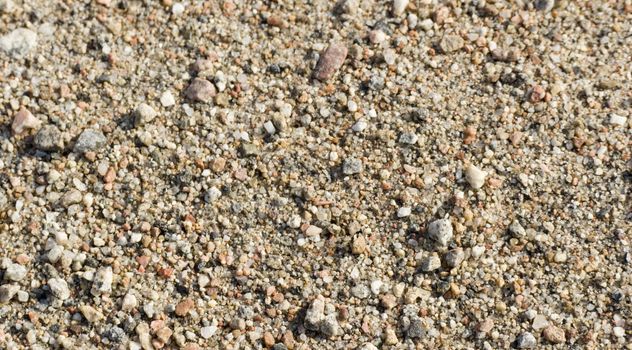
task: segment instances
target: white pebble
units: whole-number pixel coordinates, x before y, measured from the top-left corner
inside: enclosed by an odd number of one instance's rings
[[[627,119],[626,117],[622,116],[612,113],[610,117],[610,124],[618,126],[625,126]]]
[[[268,121],[263,124],[263,126],[264,128],[268,134],[272,135],[276,133],[276,129],[271,121]]]
[[[368,125],[364,120],[360,119],[352,126],[352,130],[356,132],[361,132],[366,129]]]
[[[166,90],[168,91],[163,92],[160,98],[160,101],[163,107],[169,107],[175,105],[175,99],[173,95],[170,91]]]
[[[185,8],[183,4],[181,3],[174,3],[172,7],[172,13],[177,16],[182,14],[184,12]]]
[[[399,207],[397,214],[398,218],[402,218],[407,217],[411,214],[411,208],[409,207],[401,207],[400,209]]]
[[[356,112],[358,109],[357,103],[351,100],[347,102],[347,107],[350,112]]]
[[[465,172],[465,176],[466,180],[470,185],[474,189],[479,189],[484,185],[487,174],[486,172],[482,170],[471,164],[466,167]]]
[[[380,293],[383,282],[379,280],[375,280],[371,282],[370,288],[373,294],[377,294],[376,295]]]
[[[393,2],[393,6],[392,11],[394,16],[399,16],[403,14],[406,9],[407,5],[408,7],[409,0],[394,0]]]

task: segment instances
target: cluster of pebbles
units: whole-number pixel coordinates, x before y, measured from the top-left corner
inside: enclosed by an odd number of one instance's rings
[[[0,0],[0,348],[7,349],[415,349],[632,349],[631,151],[632,103],[632,1],[504,0],[358,0],[272,1]]]

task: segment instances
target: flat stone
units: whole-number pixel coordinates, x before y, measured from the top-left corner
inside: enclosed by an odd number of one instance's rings
[[[347,55],[348,51],[347,47],[343,43],[333,42],[322,52],[313,74],[315,78],[321,81],[326,81],[332,77],[342,65]]]
[[[202,327],[200,330],[200,334],[202,338],[207,339],[211,338],[212,336],[216,334],[217,330],[217,327],[215,326],[205,326],[207,327]]]
[[[539,314],[534,317],[532,324],[532,328],[537,331],[545,328],[550,324],[544,315]]]
[[[170,107],[176,104],[175,98],[172,93],[168,90],[163,92],[160,98],[161,105],[164,107]]]
[[[402,218],[407,217],[411,215],[411,208],[409,207],[402,207],[398,209],[397,216],[398,218]]]

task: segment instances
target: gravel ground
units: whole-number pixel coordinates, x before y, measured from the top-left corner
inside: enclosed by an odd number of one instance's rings
[[[0,348],[7,349],[440,349],[632,349],[632,159],[632,1],[472,0],[343,0],[339,1],[177,0],[0,0]]]

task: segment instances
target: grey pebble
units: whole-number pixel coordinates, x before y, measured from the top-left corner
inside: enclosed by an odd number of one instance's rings
[[[9,302],[15,295],[19,290],[20,288],[18,285],[14,284],[6,284],[1,286],[0,287],[0,304]]]
[[[412,133],[404,133],[400,135],[399,141],[400,143],[412,145],[417,143],[418,139],[418,137],[416,134]]]
[[[68,299],[70,296],[70,291],[68,285],[66,281],[60,278],[50,278],[47,283],[53,295],[54,296],[59,299],[62,300]]]
[[[351,175],[361,173],[363,170],[363,166],[362,161],[356,158],[349,158],[351,159],[346,159],[343,163],[342,170],[344,175]]]
[[[457,35],[450,34],[448,35],[444,35],[442,39],[439,44],[440,49],[445,53],[451,53],[460,50],[464,45],[464,41],[461,37]]]
[[[464,252],[462,248],[457,248],[447,252],[444,256],[444,261],[447,267],[454,268],[458,266],[463,262],[464,258]]]
[[[34,139],[34,144],[35,148],[42,151],[51,152],[58,151],[63,148],[63,144],[62,133],[56,126],[52,125],[46,125],[39,130],[36,135]]]
[[[22,266],[23,265],[12,263],[10,263],[6,265],[6,269],[4,274],[4,278],[7,280],[12,281],[16,281],[16,282],[20,281],[26,276],[27,272],[27,271],[26,267]]]
[[[529,332],[524,332],[517,337],[515,344],[517,349],[530,349],[536,347],[537,343],[537,341],[533,335]]]
[[[434,253],[424,258],[421,263],[421,270],[425,272],[430,272],[439,269],[441,266],[441,261],[437,254],[435,253]]]
[[[85,129],[80,135],[76,142],[74,147],[74,151],[78,153],[83,153],[91,151],[96,151],[100,149],[105,146],[107,140],[103,133],[97,130],[91,129]]]

